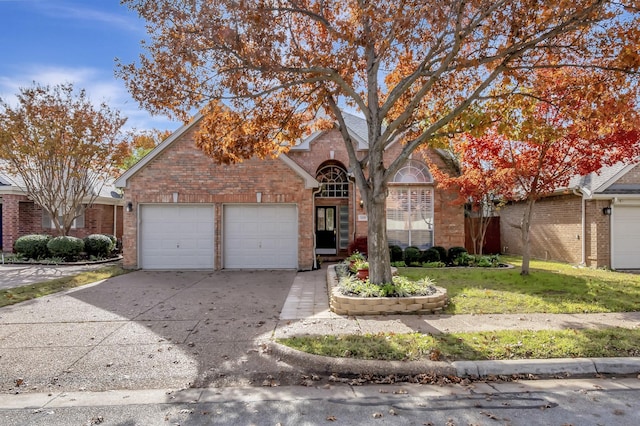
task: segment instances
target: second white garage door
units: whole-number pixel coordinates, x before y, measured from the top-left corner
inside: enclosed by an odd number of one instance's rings
[[[224,268],[243,269],[297,269],[298,263],[298,230],[297,209],[295,205],[225,205],[224,210],[224,234],[223,238]]]
[[[636,269],[640,268],[640,206],[629,206],[617,205],[613,207],[612,224],[612,242],[613,246],[612,255],[612,268],[617,269]]]
[[[210,205],[174,205],[142,205],[140,213],[140,267],[144,269],[214,269],[214,207]]]

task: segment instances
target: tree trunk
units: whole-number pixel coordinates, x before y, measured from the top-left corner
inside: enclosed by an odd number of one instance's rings
[[[531,199],[527,201],[524,211],[521,228],[522,257],[522,262],[521,275],[529,275],[530,253],[530,228],[533,209],[535,203],[535,199]]]
[[[386,220],[386,196],[373,196],[367,204],[368,222],[368,246],[369,278],[370,282],[379,285],[392,282],[392,277],[390,263],[390,255],[388,246]]]

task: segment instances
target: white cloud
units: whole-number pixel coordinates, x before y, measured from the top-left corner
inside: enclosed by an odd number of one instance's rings
[[[72,68],[38,65],[31,65],[25,68],[19,69],[9,76],[0,76],[0,97],[12,105],[16,102],[16,95],[22,87],[31,87],[34,82],[43,85],[52,85],[72,83],[76,89],[85,89],[90,100],[97,105],[104,102],[112,108],[119,110],[122,116],[128,118],[126,129],[134,129],[145,130],[149,129],[168,130],[174,130],[180,127],[181,123],[172,122],[163,117],[154,117],[139,107],[126,90],[124,83],[116,79],[112,75],[93,68]]]

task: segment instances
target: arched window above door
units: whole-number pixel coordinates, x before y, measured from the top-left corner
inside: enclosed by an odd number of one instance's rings
[[[433,183],[433,179],[427,167],[424,163],[414,160],[409,160],[395,175],[391,182],[401,184],[411,184],[415,183],[420,184],[429,184]]]
[[[335,198],[347,198],[349,195],[349,183],[346,170],[341,166],[334,164],[328,164],[320,167],[316,175],[316,178],[321,185],[321,190],[317,195],[318,197]]]

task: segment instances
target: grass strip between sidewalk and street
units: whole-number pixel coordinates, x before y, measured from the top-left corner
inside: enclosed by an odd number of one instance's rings
[[[516,257],[500,256],[501,261],[514,265],[513,269],[499,268],[398,268],[400,274],[414,280],[428,277],[434,280],[436,285],[447,289],[450,304],[443,313],[450,314],[548,313],[588,313],[629,312],[638,310],[640,305],[640,275],[606,270],[578,267],[557,262],[531,260],[531,273],[527,276],[520,275],[521,258]]]
[[[377,360],[413,361],[420,360],[443,361],[470,360],[502,360],[591,357],[629,357],[640,356],[640,329],[608,328],[604,329],[523,331],[515,330],[489,332],[457,333],[431,335],[418,333],[400,334],[387,333],[358,335],[340,335],[302,336],[278,339],[279,343],[304,352],[322,356]]]
[[[58,292],[63,291],[130,272],[119,266],[112,265],[91,271],[82,272],[72,276],[63,277],[36,283],[8,289],[0,290],[0,307],[11,305]]]

